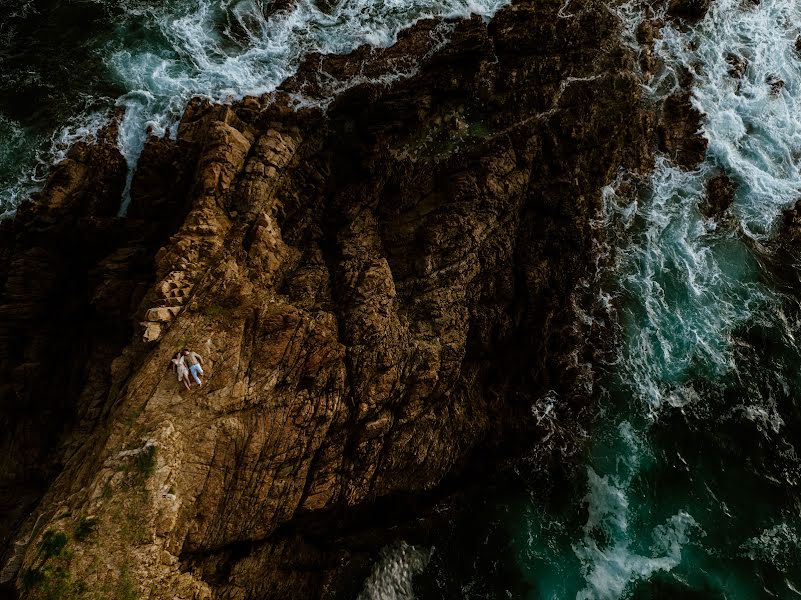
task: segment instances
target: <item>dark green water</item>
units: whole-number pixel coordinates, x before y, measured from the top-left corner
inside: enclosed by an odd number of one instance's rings
[[[97,32],[110,31],[112,16],[99,3],[66,3],[55,0],[35,1],[31,0],[0,0],[0,129],[0,213],[13,208],[32,182],[41,179],[57,153],[84,128],[92,126],[91,120],[80,121],[75,118],[113,105],[112,99],[124,91],[102,66],[98,51],[104,40]]]

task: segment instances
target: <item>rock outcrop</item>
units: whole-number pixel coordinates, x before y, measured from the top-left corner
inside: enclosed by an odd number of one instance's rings
[[[676,20],[680,20],[690,24],[698,22],[705,16],[709,9],[711,4],[711,0],[668,0],[667,7],[667,14],[669,18]]]
[[[692,104],[690,92],[681,92],[670,96],[664,102],[660,116],[658,129],[660,140],[660,149],[668,155],[674,163],[682,167],[690,169],[697,167],[704,159],[708,143],[706,139],[702,134],[702,115]]]
[[[54,588],[77,597],[88,590],[101,597],[200,598],[307,598],[338,593],[354,554],[376,552],[359,532],[393,525],[393,510],[418,494],[435,495],[443,482],[469,474],[476,463],[545,435],[531,409],[546,392],[559,399],[555,414],[575,437],[586,422],[589,394],[583,336],[571,299],[591,271],[601,188],[622,168],[641,173],[650,169],[658,117],[642,102],[634,54],[618,41],[618,22],[601,3],[586,2],[560,17],[561,2],[517,2],[491,20],[421,21],[387,50],[363,48],[346,57],[313,56],[278,93],[223,106],[196,99],[187,107],[175,139],[150,138],[134,175],[127,218],[114,216],[126,168],[110,145],[80,146],[54,172],[41,196],[3,226],[0,274],[2,417],[16,432],[5,440],[3,502],[10,507],[3,578],[26,597],[44,597]],[[169,368],[173,353],[187,346],[204,356],[205,384],[187,393]],[[24,482],[31,492],[16,506],[9,492]]]
[[[707,182],[705,188],[705,195],[703,200],[699,205],[700,212],[707,218],[721,218],[733,203],[737,187],[735,183],[725,173],[721,172],[712,176]]]

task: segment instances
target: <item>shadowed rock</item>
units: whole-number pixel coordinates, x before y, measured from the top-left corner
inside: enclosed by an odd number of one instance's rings
[[[711,4],[711,0],[669,0],[667,12],[668,17],[674,19],[680,19],[692,24],[701,20],[707,13]]]
[[[666,153],[675,163],[689,169],[695,168],[704,158],[707,146],[707,141],[702,134],[701,113],[691,103],[691,96],[689,92],[682,92],[668,97],[665,101],[659,121],[660,149]]]
[[[732,53],[727,53],[725,60],[730,66],[728,73],[732,77],[739,80],[746,72],[748,65],[748,59]]]
[[[98,337],[115,332],[102,355],[84,361],[99,382],[68,395],[77,414],[91,406],[80,426],[65,428],[71,451],[57,455],[65,465],[30,518],[17,530],[5,577],[37,567],[37,544],[47,530],[75,531],[82,514],[95,516],[99,534],[94,544],[73,544],[59,566],[100,594],[127,584],[158,598],[307,598],[333,594],[361,574],[401,520],[413,520],[452,489],[509,452],[537,445],[547,432],[531,411],[546,393],[559,398],[555,414],[563,425],[557,445],[575,453],[588,423],[590,384],[585,333],[571,303],[575,293],[595,267],[593,221],[602,205],[600,191],[623,167],[642,174],[652,167],[656,118],[642,102],[633,53],[619,42],[618,20],[603,7],[586,2],[565,19],[557,18],[562,2],[515,3],[490,21],[420,22],[388,49],[361,48],[347,56],[311,56],[280,92],[223,106],[198,99],[188,105],[174,140],[150,138],[133,181],[129,218],[112,220],[120,230],[67,278],[84,282],[86,271],[97,274],[60,321],[99,305],[106,320],[95,329]],[[694,138],[697,125],[684,97],[666,108],[660,130],[668,148],[691,161],[700,153],[681,136]],[[186,393],[168,368],[172,353],[187,345],[205,357],[204,387]],[[48,386],[62,385],[40,363],[30,370]],[[299,95],[328,109],[291,109]],[[18,257],[34,245],[22,241],[8,255]],[[56,304],[58,281],[42,310]],[[85,206],[112,203],[90,195]]]
[[[724,173],[719,173],[708,180],[706,184],[706,193],[704,199],[699,206],[701,213],[708,218],[714,217],[719,218],[727,211],[733,202],[736,189],[736,184]]]

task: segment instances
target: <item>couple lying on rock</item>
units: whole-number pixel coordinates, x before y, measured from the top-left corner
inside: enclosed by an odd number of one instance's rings
[[[183,382],[186,388],[190,390],[191,384],[189,376],[191,374],[198,386],[203,386],[199,376],[204,374],[202,368],[203,358],[198,354],[185,348],[177,353],[171,361],[177,374],[178,381]]]

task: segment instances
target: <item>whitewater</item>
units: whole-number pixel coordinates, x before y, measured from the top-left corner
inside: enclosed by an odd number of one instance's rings
[[[666,67],[644,90],[656,99],[679,90],[682,68],[692,74],[692,103],[703,115],[703,134],[709,143],[704,162],[690,173],[661,157],[647,185],[633,198],[618,197],[614,189],[606,190],[605,225],[618,235],[616,261],[608,272],[605,297],[615,297],[619,350],[606,382],[611,413],[593,447],[584,500],[589,515],[580,539],[571,544],[585,582],[575,598],[621,598],[659,589],[670,595],[696,594],[724,598],[797,597],[801,585],[796,538],[801,524],[797,507],[799,462],[795,448],[798,423],[799,297],[776,280],[771,270],[797,269],[797,265],[776,265],[776,237],[782,210],[793,205],[801,193],[801,88],[801,58],[796,47],[801,11],[797,2],[770,0],[758,4],[719,0],[697,27],[664,27],[654,49]],[[707,181],[723,172],[737,187],[729,219],[706,218],[700,209]],[[733,56],[747,64],[741,77],[732,74]],[[776,544],[784,542],[787,563],[778,562]]]

